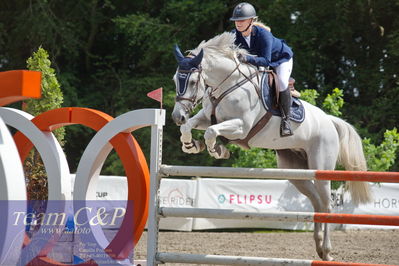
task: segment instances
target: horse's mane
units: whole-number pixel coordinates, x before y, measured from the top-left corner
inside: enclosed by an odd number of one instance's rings
[[[247,51],[238,47],[235,43],[235,34],[231,32],[225,32],[218,35],[207,41],[202,41],[195,49],[188,51],[192,54],[196,55],[204,48],[204,57],[205,61],[210,62],[212,61],[212,58],[216,58],[222,56],[229,57],[227,58],[234,59],[234,54],[238,53],[247,54]]]

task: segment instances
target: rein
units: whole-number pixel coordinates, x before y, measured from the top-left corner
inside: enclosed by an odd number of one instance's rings
[[[233,61],[237,64],[234,70],[214,89],[209,93],[211,104],[212,102],[211,123],[212,125],[217,124],[216,113],[216,108],[223,98],[229,94],[249,81],[253,84],[258,95],[260,98],[260,87],[255,84],[252,80],[255,76],[258,76],[258,71],[256,71],[249,76],[249,77],[242,72],[239,67],[240,63],[235,60]],[[239,73],[243,75],[245,79],[242,80],[238,83],[229,88],[225,91],[217,98],[212,95],[215,91],[219,89],[222,84],[229,78],[230,78],[233,73],[238,70],[240,72]]]
[[[253,82],[252,81],[252,79],[258,74],[255,72],[248,77],[245,76],[245,79],[236,84],[225,91],[217,98],[216,98],[213,96],[210,97],[210,100],[212,104],[211,120],[211,124],[217,124],[216,113],[216,108],[223,98],[235,90],[243,85],[249,81]]]
[[[213,97],[212,94],[219,89],[221,85],[231,77],[233,73],[237,70],[241,73],[242,73],[239,69],[239,65],[240,64],[236,63],[236,68],[227,76],[226,77],[222,82],[221,81],[217,87],[216,85],[216,88],[211,91],[210,96]]]

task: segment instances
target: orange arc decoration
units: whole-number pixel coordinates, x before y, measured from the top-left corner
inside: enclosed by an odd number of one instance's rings
[[[31,98],[41,98],[41,72],[36,71],[20,70],[14,70],[10,71],[0,72],[0,106],[4,106],[12,103]]]
[[[139,240],[144,229],[148,215],[149,183],[149,171],[147,163],[143,153],[139,145],[130,133],[118,133],[110,142],[119,156],[123,164],[126,173],[128,184],[128,201],[133,202],[135,208],[131,208],[132,204],[128,204],[125,217],[133,217],[133,225],[124,221],[121,226],[117,234],[106,249],[109,254],[115,254],[115,258],[119,259],[126,258],[133,247]],[[69,107],[51,110],[43,113],[31,120],[41,131],[51,131],[64,126],[76,124],[80,124],[91,128],[96,131],[100,130],[103,126],[114,118],[100,111],[87,108]],[[22,133],[18,132],[13,136],[23,162],[34,145],[25,137]],[[32,261],[29,265],[64,265],[45,257],[40,257]],[[92,266],[93,262],[88,262]]]

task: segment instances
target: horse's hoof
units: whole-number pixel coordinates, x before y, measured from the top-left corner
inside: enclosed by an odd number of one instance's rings
[[[228,149],[225,147],[221,145],[214,145],[216,146],[212,149],[209,149],[208,147],[208,151],[211,156],[217,159],[228,159],[230,157],[230,153]]]
[[[317,253],[320,259],[324,260],[323,256],[323,252],[321,250],[317,250]]]
[[[317,250],[318,256],[324,261],[333,261],[333,257],[329,255],[329,252],[327,255],[323,255],[325,254],[323,251],[319,250]]]
[[[206,146],[204,141],[200,141],[194,140],[196,142],[196,146],[199,147],[199,151],[201,152],[205,150]]]
[[[326,261],[333,261],[333,257],[329,255],[327,255],[323,257],[323,260]]]
[[[215,149],[213,150],[209,150],[208,148],[208,153],[213,157],[216,159],[221,159],[220,155],[217,153]]]
[[[227,149],[226,149],[222,156],[223,159],[229,159],[230,157],[230,151]]]
[[[193,140],[189,143],[183,143],[182,148],[183,152],[191,154],[194,154],[202,152],[205,148],[205,145],[203,141]]]

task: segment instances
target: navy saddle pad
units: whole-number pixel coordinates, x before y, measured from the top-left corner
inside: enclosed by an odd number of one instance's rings
[[[281,112],[278,107],[277,109],[274,104],[274,100],[276,95],[275,89],[274,88],[270,88],[268,80],[268,73],[264,72],[262,76],[261,84],[262,84],[261,92],[262,100],[264,106],[266,110],[271,112],[274,116],[280,116],[281,118]],[[294,97],[292,97],[291,113],[290,120],[300,123],[304,121],[305,115],[305,111],[303,106],[300,100]]]

